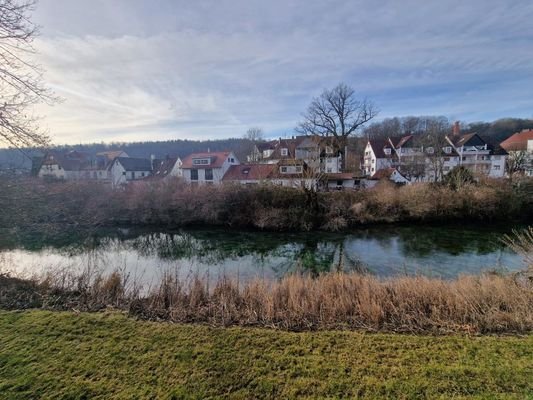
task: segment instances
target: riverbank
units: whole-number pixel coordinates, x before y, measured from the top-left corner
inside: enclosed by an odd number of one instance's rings
[[[533,179],[523,179],[519,181],[487,180],[454,188],[441,184],[416,184],[398,188],[385,181],[372,189],[346,192],[319,192],[265,185],[252,186],[232,185],[193,187],[177,180],[135,183],[122,190],[115,190],[89,182],[46,182],[36,179],[0,180],[0,226],[25,228],[68,225],[80,227],[103,226],[158,226],[162,227],[213,226],[239,229],[243,228],[276,231],[308,231],[315,230],[340,231],[364,225],[399,223],[426,224],[456,221],[506,221],[519,219],[525,224],[533,218]]]
[[[293,331],[309,331],[331,329],[361,330],[371,332],[392,332],[430,334],[466,333],[471,334],[528,334],[533,332],[533,297],[531,272],[504,275],[492,273],[475,276],[461,276],[453,280],[444,280],[419,276],[382,279],[361,273],[326,273],[314,277],[309,274],[292,274],[275,281],[257,280],[242,282],[237,278],[220,277],[213,281],[206,276],[193,275],[183,279],[171,271],[163,272],[163,277],[146,288],[119,270],[108,274],[89,268],[81,273],[69,270],[52,271],[40,277],[25,279],[0,274],[0,309],[16,310],[27,309],[98,311],[111,307],[124,311],[133,317],[147,320],[183,323],[205,323],[215,326],[248,326],[283,329]]]
[[[351,398],[372,399],[395,398],[490,398],[525,399],[533,390],[530,367],[533,356],[533,336],[513,337],[421,336],[329,331],[309,333],[294,333],[252,328],[216,328],[200,325],[184,325],[135,321],[116,312],[89,314],[85,313],[33,311],[17,312],[0,311],[0,394],[12,400],[32,398],[51,399],[113,399],[136,398],[178,399],[251,398]]]

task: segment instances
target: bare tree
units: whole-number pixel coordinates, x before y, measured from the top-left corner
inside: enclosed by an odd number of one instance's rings
[[[303,115],[303,120],[296,129],[297,132],[306,135],[311,135],[330,136],[335,138],[334,143],[335,150],[340,151],[344,154],[344,148],[346,145],[348,137],[355,134],[362,126],[377,116],[378,110],[372,102],[366,99],[357,100],[354,89],[342,83],[330,90],[326,90],[318,97],[313,99],[307,110]]]
[[[30,21],[30,15],[35,5],[35,0],[0,0],[0,140],[6,144],[19,149],[31,146],[43,146],[49,144],[49,137],[43,132],[38,129],[37,118],[32,115],[32,107],[36,104],[42,102],[53,103],[56,99],[42,83],[42,69],[31,59],[35,52],[32,43],[38,32],[37,27]]]
[[[525,167],[527,166],[528,156],[526,151],[520,150],[515,151],[509,151],[506,161],[506,167],[510,178],[512,179],[514,175],[524,171]]]
[[[252,127],[250,128],[249,128],[244,136],[244,138],[249,140],[255,143],[256,142],[263,140],[263,131],[261,128],[257,127]]]

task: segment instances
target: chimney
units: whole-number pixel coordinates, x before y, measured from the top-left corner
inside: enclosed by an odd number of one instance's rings
[[[150,158],[151,162],[151,166],[152,170],[154,170],[154,166],[155,156],[154,154],[151,154]]]
[[[460,134],[460,123],[459,121],[455,121],[453,127],[453,131],[452,129],[453,136],[459,136]]]

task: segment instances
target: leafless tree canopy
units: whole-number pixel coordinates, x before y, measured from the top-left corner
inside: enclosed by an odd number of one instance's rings
[[[40,102],[51,102],[55,100],[53,96],[44,86],[42,82],[42,72],[40,68],[32,59],[35,51],[31,44],[38,33],[37,28],[30,20],[30,15],[35,5],[35,0],[0,0],[0,142],[16,148],[46,145],[49,141],[48,135],[38,130],[37,118],[32,115],[32,106]]]
[[[252,127],[250,128],[249,128],[244,136],[244,138],[249,140],[253,142],[255,142],[263,140],[263,131],[261,128],[257,127]]]
[[[326,90],[318,97],[313,99],[307,111],[303,116],[304,119],[296,129],[297,132],[308,135],[334,136],[340,146],[343,146],[349,136],[355,134],[358,129],[377,115],[378,111],[372,102],[366,99],[360,100],[356,98],[355,91],[350,87],[342,83],[330,90]]]

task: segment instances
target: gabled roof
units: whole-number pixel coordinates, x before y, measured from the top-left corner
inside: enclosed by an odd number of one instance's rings
[[[408,147],[407,145],[410,141],[412,145],[412,141],[411,140],[413,137],[412,133],[411,135],[407,135],[400,138],[396,144],[394,144],[395,148]]]
[[[118,151],[108,151],[100,152],[96,153],[96,156],[99,157],[104,157],[109,161],[111,161],[120,156],[124,157],[126,157],[122,155],[126,153],[125,152],[121,150],[116,150]]]
[[[455,147],[470,146],[474,146],[483,145],[487,143],[476,133],[474,132],[468,134],[456,136],[452,135],[447,138],[452,142]]]
[[[152,165],[151,160],[142,158],[119,157],[115,159],[123,166],[126,171],[152,171]]]
[[[378,158],[389,158],[393,156],[393,149],[389,140],[387,139],[372,139],[367,143],[369,143],[377,159]],[[390,154],[385,154],[384,149],[386,148],[390,148],[391,150]]]
[[[387,168],[381,169],[375,172],[370,179],[373,180],[390,179],[392,175],[396,173],[397,174],[401,176],[405,179],[407,180],[407,178],[396,168],[390,167],[392,168]]]
[[[499,145],[507,151],[527,151],[527,145],[529,140],[533,140],[533,129],[525,129],[520,132],[514,134],[504,141]]]
[[[221,152],[212,152],[192,153],[183,160],[182,169],[194,169],[217,168],[221,168],[225,160],[233,153],[229,151],[223,151]],[[193,159],[204,159],[206,158],[210,159],[210,164],[196,165],[193,164]]]
[[[242,164],[240,165],[232,165],[228,170],[224,176],[222,180],[225,181],[231,181],[254,180],[263,180],[269,178],[272,172],[277,168],[277,164]]]
[[[169,175],[175,166],[179,159],[177,156],[173,158],[168,158],[160,160],[154,160],[153,165],[153,173],[152,178],[163,178]]]
[[[56,164],[66,171],[79,171],[90,166],[88,159],[88,154],[76,151],[66,152],[68,153],[52,150],[47,152],[42,161],[41,165],[49,165]]]

